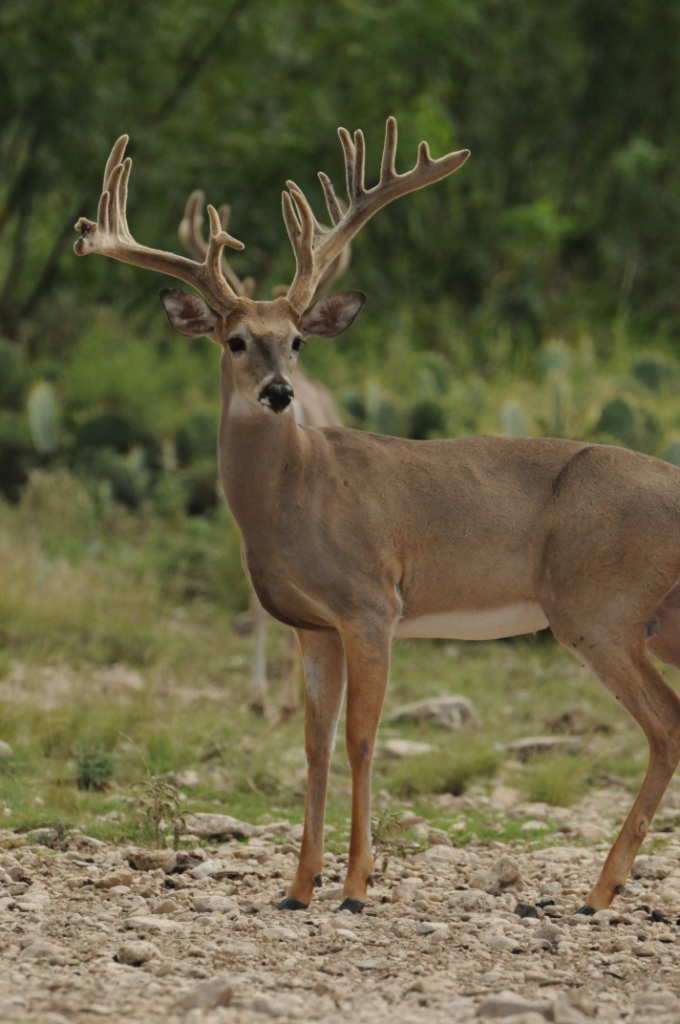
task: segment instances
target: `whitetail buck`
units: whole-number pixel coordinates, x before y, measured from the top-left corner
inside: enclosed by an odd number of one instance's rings
[[[327,176],[320,175],[334,228],[321,229],[299,187],[289,181],[282,208],[298,267],[286,297],[263,303],[239,296],[220,270],[221,248],[242,246],[221,228],[217,211],[209,207],[211,234],[205,261],[199,262],[140,246],[129,233],[125,212],[130,160],[122,161],[127,138],[118,140],[107,163],[97,224],[81,218],[76,253],[96,252],[182,279],[204,296],[164,289],[160,296],[171,323],[186,336],[208,335],[221,345],[220,473],[225,495],[241,531],[248,574],[264,608],[297,631],[306,673],[305,729],[308,777],[304,833],[297,872],[281,909],[305,908],[321,880],[326,789],[334,732],[347,685],[346,740],[352,775],[352,826],[343,907],[358,912],[364,904],[373,869],[370,835],[371,761],[388,675],[393,636],[491,639],[551,627],[559,641],[586,664],[636,719],[649,739],[650,759],[643,785],[583,909],[587,914],[608,906],[621,888],[680,757],[680,699],[650,660],[650,651],[669,664],[680,666],[680,469],[631,451],[565,440],[485,437],[414,442],[341,428],[309,429],[298,425],[292,410],[292,375],[300,348],[309,336],[333,338],[349,326],[365,301],[362,292],[343,292],[308,305],[324,272],[366,221],[391,200],[445,177],[466,162],[467,150],[433,160],[422,142],[414,170],[400,176],[395,172],[396,122],[388,120],[379,184],[368,190],[364,187],[364,139],[339,130],[346,161],[349,208],[343,213]]]
[[[322,384],[304,374],[299,362],[293,370],[294,400],[294,413],[299,424],[310,427],[329,427],[342,426],[342,421],[329,390]],[[253,655],[248,704],[255,714],[264,715],[266,710],[267,691],[266,647],[267,616],[251,584],[250,589],[250,603],[253,626]],[[180,239],[189,253],[197,260],[204,261],[209,249],[202,231],[204,194],[200,189],[189,196],[179,228]],[[298,705],[298,647],[293,630],[288,628],[286,643],[286,665],[281,716],[284,721],[296,712]],[[331,288],[349,266],[351,245],[347,245],[330,266],[317,286],[315,296]],[[239,297],[252,298],[256,291],[256,282],[251,276],[241,280],[222,251],[222,271],[229,284]],[[230,222],[231,208],[225,203],[217,209],[221,227],[226,231]]]

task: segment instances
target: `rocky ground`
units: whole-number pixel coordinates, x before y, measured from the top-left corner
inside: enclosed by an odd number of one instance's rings
[[[454,1022],[503,1017],[504,1024],[575,1024],[596,1021],[680,1022],[680,945],[676,924],[680,910],[680,841],[671,832],[656,834],[658,852],[638,859],[626,894],[610,909],[589,918],[575,914],[602,863],[606,846],[567,845],[563,840],[539,849],[528,844],[455,847],[438,829],[423,836],[422,848],[391,849],[363,915],[335,914],[346,857],[327,853],[323,889],[307,911],[283,914],[274,909],[295,867],[301,827],[282,822],[257,827],[209,814],[195,816],[190,825],[195,836],[222,835],[222,841],[182,852],[123,849],[74,831],[65,837],[0,832],[0,1021],[48,1023],[198,1021],[208,1024],[286,1020],[337,1022]],[[586,824],[598,816],[597,793],[580,812]]]

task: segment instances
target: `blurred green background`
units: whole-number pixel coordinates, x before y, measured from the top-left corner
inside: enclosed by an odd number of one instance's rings
[[[173,679],[219,687],[220,700],[241,701],[248,676],[248,642],[227,634],[223,623],[248,605],[236,531],[217,486],[218,349],[205,339],[189,341],[171,333],[157,299],[161,277],[96,257],[79,261],[72,252],[77,217],[95,217],[104,164],[113,141],[127,131],[134,164],[128,208],[131,230],[142,243],[181,252],[177,229],[189,192],[202,187],[211,203],[233,205],[230,229],[247,247],[231,258],[237,272],[255,276],[263,294],[292,277],[294,264],[279,208],[281,188],[292,177],[323,213],[317,170],[328,171],[341,195],[343,171],[337,126],[366,131],[369,185],[377,178],[385,118],[394,113],[400,123],[399,171],[413,166],[418,142],[427,138],[434,156],[469,146],[473,157],[459,173],[384,210],[360,233],[343,286],[367,291],[370,299],[352,331],[335,342],[314,341],[305,349],[304,366],[332,389],[348,426],[418,438],[482,434],[569,436],[628,446],[680,464],[680,97],[680,5],[664,0],[325,0],[162,1],[0,0],[0,680],[21,679],[26,665],[133,666],[160,701]],[[91,709],[75,699],[60,733],[52,710],[27,725],[10,700],[0,707],[0,732],[27,753],[5,796],[11,811],[32,806],[22,780],[45,771],[63,800],[87,797],[59,787],[87,730],[118,754],[123,733],[152,746],[160,723],[138,707],[117,727],[95,688]],[[434,644],[418,660],[406,645],[394,664],[413,670],[401,696],[425,695],[446,676],[468,685]],[[505,692],[494,666],[504,646],[470,653],[493,708]],[[547,664],[556,689],[545,705],[562,712],[569,702],[547,646],[525,658],[518,644],[520,664]],[[483,742],[543,728],[540,709],[513,722],[513,708]],[[193,737],[181,754],[170,752],[157,771],[191,763],[201,745]],[[283,670],[282,635],[275,631],[274,677]],[[608,770],[632,761],[617,748]],[[252,728],[234,717],[239,735]]]
[[[324,168],[341,186],[342,166],[336,127],[365,128],[370,176],[377,172],[386,115],[400,118],[400,170],[412,165],[418,140],[427,138],[435,155],[469,146],[473,158],[460,173],[389,208],[368,225],[357,241],[346,285],[367,290],[370,302],[347,339],[308,346],[305,366],[333,387],[349,425],[418,438],[483,432],[564,435],[613,441],[680,462],[680,300],[676,286],[680,231],[680,8],[669,0],[569,0],[554,6],[535,0],[459,0],[307,3],[276,0],[127,2],[4,0],[0,16],[0,492],[16,502],[32,469],[66,466],[87,481],[99,506],[110,497],[135,510],[151,499],[159,509],[211,515],[215,510],[216,351],[206,340],[191,344],[172,335],[155,298],[164,282],[152,274],[98,258],[82,261],[72,255],[73,225],[79,214],[95,215],[103,166],[114,138],[128,131],[134,164],[128,216],[135,235],[145,243],[178,251],[177,228],[188,193],[202,187],[212,203],[231,202],[233,231],[248,244],[232,263],[266,289],[292,277],[293,260],[280,213],[280,191],[287,177],[294,178],[323,210],[316,172]]]

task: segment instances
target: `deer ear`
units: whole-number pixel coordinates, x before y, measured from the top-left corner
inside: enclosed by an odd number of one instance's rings
[[[323,338],[333,338],[344,332],[353,322],[366,300],[366,295],[359,291],[346,291],[323,297],[303,313],[299,326],[301,331],[306,337],[313,336]]]
[[[191,293],[186,293],[179,289],[162,289],[159,294],[161,301],[171,326],[179,333],[188,337],[210,336],[215,334],[218,324],[218,317],[201,296]]]

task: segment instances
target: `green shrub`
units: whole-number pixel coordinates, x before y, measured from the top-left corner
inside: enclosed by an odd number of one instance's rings
[[[433,793],[451,793],[456,796],[462,794],[473,780],[480,778],[491,777],[497,772],[500,765],[499,757],[494,751],[487,749],[457,755],[451,755],[441,752],[407,758],[401,763],[388,782],[389,787],[394,793],[403,798],[410,798],[420,794]]]
[[[102,744],[95,741],[82,748],[78,756],[77,765],[77,785],[80,790],[104,791],[114,774],[114,761],[110,753],[104,748]]]
[[[574,803],[582,795],[584,787],[584,775],[576,759],[568,755],[562,756],[542,756],[533,762],[525,772],[522,785],[528,800],[548,804],[552,806],[567,807]]]

